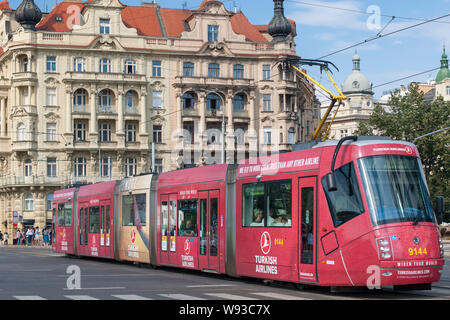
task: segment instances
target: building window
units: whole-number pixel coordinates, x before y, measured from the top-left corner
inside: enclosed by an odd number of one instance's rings
[[[47,177],[56,177],[57,173],[56,172],[56,165],[57,163],[56,158],[47,158]]]
[[[183,107],[184,109],[189,108],[194,108],[195,104],[195,100],[194,96],[190,93],[185,93],[183,96]]]
[[[220,65],[215,63],[210,63],[208,66],[208,77],[213,78],[219,78],[220,76]]]
[[[84,89],[78,89],[74,92],[73,97],[73,102],[74,112],[81,112],[85,109],[87,101],[87,91]]]
[[[126,124],[126,142],[136,142],[136,138],[137,126],[136,124]]]
[[[221,98],[217,95],[219,94],[211,93],[207,95],[207,109],[210,110],[220,110],[221,104]]]
[[[243,111],[244,109],[244,95],[242,94],[238,94],[234,96],[233,99],[234,110],[237,111]]]
[[[74,173],[76,177],[85,177],[86,175],[86,158],[82,157],[76,157],[74,160]]]
[[[86,70],[86,59],[82,57],[75,57],[73,60],[73,71],[76,72],[85,72]]]
[[[99,72],[103,73],[107,73],[111,72],[111,60],[107,58],[101,58],[99,61]]]
[[[54,56],[47,56],[46,59],[46,72],[56,72],[56,57]]]
[[[269,65],[263,65],[263,80],[270,80],[271,76],[271,66]]]
[[[17,129],[17,141],[25,141],[26,139],[26,127],[24,123],[19,123]]]
[[[49,106],[55,106],[57,105],[57,101],[56,88],[46,88],[46,105]]]
[[[112,162],[111,157],[103,157],[100,162],[101,170],[101,176],[104,177],[111,177]]]
[[[125,175],[128,177],[132,177],[130,176],[136,175],[137,171],[137,159],[135,158],[126,158],[125,161]]]
[[[28,57],[24,57],[21,62],[22,62],[21,65],[21,71],[24,72],[28,72],[29,70],[29,62]],[[31,67],[30,70],[31,72]]]
[[[271,127],[264,127],[264,144],[270,144],[272,143],[271,139],[272,141],[271,131]]]
[[[25,196],[24,210],[29,211],[34,210],[34,199],[32,194],[30,193]]]
[[[133,60],[126,60],[124,64],[124,73],[129,74],[136,74],[136,62]]]
[[[130,113],[134,114],[137,113],[137,109],[136,111],[137,105],[137,93],[131,90],[127,92],[125,98],[125,113]]]
[[[28,88],[29,87],[24,87],[20,90],[22,94],[22,100],[24,105],[30,105],[31,103],[31,97],[32,91],[31,93],[32,89],[29,91]]]
[[[111,107],[112,97],[111,90],[107,89],[103,89],[105,90],[100,91],[98,95],[98,98],[99,112],[107,113],[108,112],[112,112]]]
[[[52,194],[48,194],[46,198],[46,210],[48,211],[52,210],[52,206],[53,194],[51,193]]]
[[[99,126],[99,138],[101,142],[110,142],[111,140],[111,124],[109,123],[101,123]]]
[[[208,25],[208,42],[213,42],[218,41],[218,38],[219,26],[215,25]]]
[[[310,122],[310,120],[307,120],[306,123],[306,135],[308,136],[310,133],[311,128],[309,127],[311,127]]]
[[[57,123],[47,123],[46,128],[46,137],[47,141],[57,141],[56,124]]]
[[[295,142],[295,130],[294,128],[290,128],[288,131],[288,143],[290,144],[294,144]]]
[[[155,77],[161,77],[161,61],[152,61],[152,76]]]
[[[82,141],[86,141],[86,131],[87,133],[86,127],[87,127],[86,123],[77,122],[75,123],[74,124],[74,139],[79,142]]]
[[[153,91],[152,94],[153,108],[156,109],[161,109],[162,107],[162,92],[160,91]]]
[[[450,95],[450,86],[447,86],[446,89],[446,95]]]
[[[99,33],[102,34],[110,34],[110,19],[100,19],[99,24]]]
[[[193,77],[194,75],[194,64],[190,62],[184,62],[183,67],[183,76],[188,77]]]
[[[162,159],[155,159],[155,165],[154,163],[155,173],[160,174],[162,173],[163,169],[163,163]]]
[[[233,78],[236,79],[243,79],[244,77],[244,66],[239,64],[237,64],[233,66]]]
[[[272,107],[271,109],[271,95],[269,94],[264,94],[263,97],[263,111],[271,111]]]
[[[25,177],[29,177],[32,176],[32,163],[31,159],[26,159],[24,162],[24,175]]]
[[[160,125],[153,125],[153,142],[158,143],[162,143],[162,126]]]

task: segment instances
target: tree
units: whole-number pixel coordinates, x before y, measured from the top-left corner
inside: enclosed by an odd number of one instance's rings
[[[388,136],[395,140],[403,140],[411,142],[416,138],[439,129],[449,127],[450,125],[450,101],[445,102],[441,96],[431,102],[425,100],[423,93],[416,84],[411,84],[408,89],[406,95],[401,95],[399,89],[393,92],[388,102],[391,109],[387,111],[379,105],[376,106],[369,120],[360,123],[358,130],[355,134],[362,135],[377,135]],[[415,144],[418,148],[422,163],[424,172],[432,199],[439,195],[443,195],[446,199],[446,212],[449,213],[450,169],[450,132],[443,131],[417,140]]]

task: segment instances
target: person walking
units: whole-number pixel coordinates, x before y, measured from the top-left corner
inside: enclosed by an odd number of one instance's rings
[[[3,235],[1,231],[0,232],[0,246],[2,246],[3,240]]]
[[[18,229],[16,233],[16,239],[17,237],[16,243],[18,247],[21,243],[22,238],[22,234],[20,229]]]
[[[4,237],[4,245],[8,245],[9,236],[7,232],[5,232]]]
[[[38,245],[39,247],[40,241],[40,236],[39,227],[36,227],[34,235],[35,245]]]
[[[44,246],[48,246],[49,240],[49,231],[47,227],[42,231],[43,235],[43,244]]]
[[[26,232],[27,240],[27,244],[28,246],[32,245],[33,238],[34,232],[31,227],[31,225],[28,229],[27,234]]]

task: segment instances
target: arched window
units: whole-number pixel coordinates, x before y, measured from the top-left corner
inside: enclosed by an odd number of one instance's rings
[[[85,108],[87,104],[87,96],[88,94],[86,90],[81,88],[75,91],[73,95],[73,105],[74,111],[84,111]]]
[[[111,63],[110,59],[106,58],[101,58],[99,62],[99,72],[106,73],[112,72],[111,71]]]
[[[295,142],[295,129],[291,127],[288,131],[288,143],[290,144],[294,144]]]
[[[105,89],[101,91],[100,91],[98,95],[98,98],[99,112],[112,112],[112,107],[111,109],[112,103],[113,92],[109,89]]]
[[[138,97],[136,92],[132,90],[131,90],[127,92],[125,96],[125,113],[135,113],[137,112],[136,107],[137,109],[137,101]]]
[[[24,205],[24,210],[29,211],[34,210],[34,199],[32,194],[30,192],[28,195],[27,193],[24,199],[25,200]]]
[[[210,110],[220,110],[221,102],[221,98],[217,95],[219,94],[211,93],[207,95],[207,109]]]
[[[26,159],[24,162],[24,175],[25,177],[29,177],[32,176],[32,163],[31,159]]]
[[[192,93],[188,92],[184,93],[184,94],[182,98],[183,100],[183,108],[185,109],[190,108],[194,108],[195,106],[195,97]]]
[[[26,139],[26,127],[24,123],[19,123],[17,127],[17,140],[20,141],[25,141]]]
[[[234,110],[237,111],[243,111],[245,106],[244,99],[244,95],[242,94],[238,94],[234,96],[233,99]]]

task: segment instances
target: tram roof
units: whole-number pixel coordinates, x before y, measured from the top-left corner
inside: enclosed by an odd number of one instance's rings
[[[216,165],[211,165],[189,168],[166,172],[160,173],[158,180],[158,187],[166,187],[170,186],[179,185],[201,183],[223,180],[225,180],[226,175],[228,166],[227,164],[214,164]]]
[[[94,196],[99,194],[112,193],[114,192],[114,188],[118,180],[112,180],[110,181],[103,182],[87,185],[85,185],[80,187],[78,195],[79,197]]]

